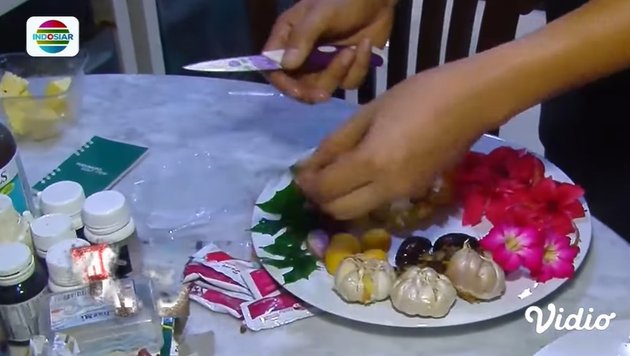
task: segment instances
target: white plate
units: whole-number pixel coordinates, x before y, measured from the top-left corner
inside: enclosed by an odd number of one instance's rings
[[[630,320],[617,320],[613,319],[607,329],[603,330],[586,330],[572,331],[564,335],[539,351],[533,356],[564,356],[568,355],[575,356],[630,356]]]
[[[367,306],[346,303],[332,290],[333,278],[326,271],[322,264],[318,261],[318,269],[311,274],[309,278],[285,285],[286,289],[300,299],[317,308],[344,318],[367,323],[389,326],[414,328],[419,327],[441,327],[478,322],[498,317],[523,309],[548,295],[565,283],[566,279],[555,279],[539,285],[527,276],[511,278],[507,283],[506,294],[501,298],[491,302],[470,304],[462,300],[457,301],[447,316],[437,319],[406,316],[394,310],[389,300]],[[440,225],[434,225],[425,230],[417,230],[418,234],[433,240],[448,232],[467,232],[472,235],[483,236],[489,230],[489,225],[483,223],[474,227],[462,227],[460,218],[453,216]],[[581,265],[591,244],[591,218],[586,202],[582,201],[587,215],[575,221],[581,237],[580,252],[575,260],[576,270]],[[265,202],[272,198],[276,191],[281,190],[291,182],[291,176],[288,171],[280,179],[269,183],[258,198],[257,203]],[[519,148],[492,136],[484,136],[471,148],[475,151],[487,153],[498,147],[507,145],[515,148]],[[255,252],[260,257],[274,258],[261,247],[273,244],[275,237],[253,232],[252,236]],[[561,182],[573,182],[558,167],[544,160],[547,175]],[[287,270],[265,265],[267,270],[278,283],[284,284],[283,275]],[[255,207],[252,219],[252,227],[262,218],[278,219]],[[390,252],[390,261],[392,261],[402,240],[395,237]]]

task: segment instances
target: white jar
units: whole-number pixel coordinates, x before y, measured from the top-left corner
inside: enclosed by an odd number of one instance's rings
[[[47,252],[54,244],[60,241],[68,239],[77,239],[77,234],[73,227],[70,217],[64,214],[55,213],[44,215],[34,220],[31,224],[31,231],[34,245],[37,256],[45,260]]]
[[[84,224],[84,234],[86,239],[93,244],[106,244],[110,246],[117,255],[116,276],[121,278],[132,272],[132,267],[129,246],[137,241],[135,224],[125,197],[122,193],[112,190],[95,193],[88,197],[83,205],[82,216]]]
[[[48,249],[46,256],[46,262],[49,278],[48,284],[54,286],[50,289],[54,292],[60,291],[67,288],[78,288],[84,286],[87,282],[81,274],[82,271],[78,271],[74,266],[71,253],[72,249],[79,247],[83,247],[90,246],[90,243],[81,239],[68,239],[57,242]]]
[[[72,220],[74,229],[78,231],[83,228],[83,224],[81,216],[81,210],[85,200],[85,194],[83,188],[79,183],[71,181],[61,181],[50,185],[38,194],[40,210],[44,214],[49,214],[58,213],[68,215]]]
[[[0,193],[0,243],[19,242],[28,246],[33,252],[33,246],[29,224],[32,220],[32,215],[27,211],[21,216],[16,210],[10,197]]]

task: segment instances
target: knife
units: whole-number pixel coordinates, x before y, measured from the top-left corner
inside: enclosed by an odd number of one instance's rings
[[[210,72],[235,72],[258,71],[270,71],[282,69],[281,63],[285,50],[281,49],[277,50],[266,51],[259,55],[238,57],[214,60],[201,62],[184,66],[184,69],[193,71]],[[337,54],[349,46],[327,45],[316,47],[309,55],[305,62],[304,69],[310,71],[320,71],[326,68]],[[381,67],[384,63],[384,57],[380,54],[381,50],[377,48],[373,48],[370,60],[370,67]]]

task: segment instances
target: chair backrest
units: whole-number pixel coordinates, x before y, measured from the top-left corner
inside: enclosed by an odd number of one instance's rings
[[[448,32],[446,43],[444,63],[460,59],[468,56],[473,42],[473,28],[479,2],[486,2],[482,16],[477,44],[472,52],[480,52],[510,41],[515,38],[518,23],[520,15],[530,13],[536,6],[539,0],[452,0],[451,16],[447,19],[447,0],[422,0],[421,15],[417,43],[411,43],[413,0],[398,0],[393,27],[389,42],[386,89],[392,87],[407,77],[408,59],[411,46],[415,46],[417,50],[415,73],[441,65],[440,58],[444,25],[448,21]],[[262,49],[277,14],[277,0],[247,0],[253,42],[256,50]],[[365,103],[376,97],[376,71],[372,70],[358,91],[358,102]],[[338,92],[336,96],[344,97],[342,92]]]

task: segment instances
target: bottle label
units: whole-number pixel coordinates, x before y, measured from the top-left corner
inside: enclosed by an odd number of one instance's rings
[[[5,167],[0,168],[0,194],[8,195],[12,200],[15,209],[21,214],[29,209],[26,199],[26,195],[20,175],[25,173],[20,172],[17,152]]]
[[[79,290],[69,292],[52,296],[50,300],[50,315],[51,329],[54,331],[60,331],[79,326],[83,326],[94,323],[109,320],[115,318],[115,311],[113,306],[97,300],[90,295],[89,290],[84,288]]]
[[[0,316],[7,334],[8,340],[19,342],[25,342],[29,340],[32,335],[37,335],[39,330],[38,325],[38,316],[40,303],[45,291],[45,287],[38,295],[22,303],[9,305],[0,305]]]

